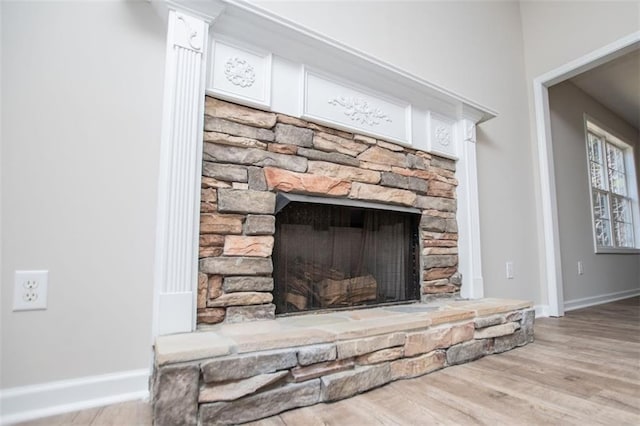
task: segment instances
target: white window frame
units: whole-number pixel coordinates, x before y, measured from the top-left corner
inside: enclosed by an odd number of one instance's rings
[[[640,208],[635,160],[634,147],[611,129],[605,126],[585,113],[584,117],[585,129],[585,148],[591,212],[591,225],[593,236],[595,254],[621,254],[640,253]],[[601,190],[593,187],[589,154],[589,132],[603,139],[604,142],[615,146],[623,151],[627,191],[625,198],[630,199],[632,225],[634,240],[634,247],[614,247],[615,241],[613,224],[612,195],[620,196],[610,191],[608,179],[608,168],[606,164],[606,152],[602,153],[605,165],[605,177],[607,189]],[[596,231],[593,199],[595,191],[608,194],[609,220],[612,246],[604,246],[598,245]]]

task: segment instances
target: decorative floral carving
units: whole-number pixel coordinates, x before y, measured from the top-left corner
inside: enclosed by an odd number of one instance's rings
[[[361,124],[365,124],[371,126],[379,125],[381,121],[393,122],[390,117],[379,109],[371,106],[367,101],[359,98],[339,96],[328,101],[328,103],[334,106],[340,106],[345,109],[344,114],[352,120]]]
[[[448,146],[449,145],[451,141],[451,137],[449,129],[446,127],[441,125],[437,127],[435,131],[435,135],[436,139],[440,145],[444,146]]]
[[[469,120],[465,120],[464,122],[465,132],[465,139],[466,141],[475,142],[475,124]]]
[[[184,16],[178,14],[177,19],[183,23],[184,25],[187,37],[187,41],[190,47],[194,50],[198,52],[202,50],[202,44],[199,36],[198,31],[192,29],[191,25]]]
[[[227,60],[224,73],[228,81],[237,86],[244,88],[252,86],[255,82],[256,75],[253,67],[246,60],[236,57],[232,57]]]

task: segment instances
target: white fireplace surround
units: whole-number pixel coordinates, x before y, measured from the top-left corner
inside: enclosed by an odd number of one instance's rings
[[[456,160],[460,271],[463,276],[462,297],[483,298],[483,283],[481,267],[475,136],[475,125],[498,115],[494,111],[333,40],[304,28],[244,1],[232,0],[174,1],[151,1],[168,23],[156,243],[154,319],[154,336],[196,330],[199,216],[204,98],[207,94],[241,104],[298,117],[332,127],[379,138]]]

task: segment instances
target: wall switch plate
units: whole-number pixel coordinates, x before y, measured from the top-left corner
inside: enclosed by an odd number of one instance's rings
[[[506,264],[506,278],[509,279],[513,279],[514,277],[514,265],[512,261],[507,261]]]
[[[48,271],[15,271],[15,277],[14,288],[13,311],[36,310],[47,309],[48,272]]]
[[[577,264],[577,269],[578,275],[583,275],[584,273],[583,263],[582,261],[578,261]]]

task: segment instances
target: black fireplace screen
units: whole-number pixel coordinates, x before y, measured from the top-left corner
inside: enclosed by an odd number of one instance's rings
[[[324,309],[330,309],[416,300],[419,296],[419,244],[418,231],[419,215],[413,213],[348,206],[319,204],[303,202],[290,202],[276,214],[275,246],[273,255],[275,288],[274,295],[277,314]]]

